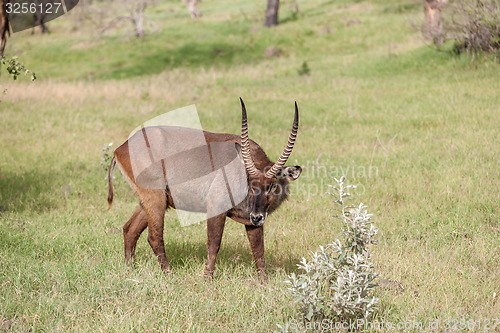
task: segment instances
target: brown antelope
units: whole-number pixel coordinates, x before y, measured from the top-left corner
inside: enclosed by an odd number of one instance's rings
[[[166,209],[171,208],[187,211],[207,213],[207,245],[208,255],[205,273],[205,277],[210,280],[213,275],[216,257],[220,248],[226,217],[244,224],[260,279],[266,281],[264,254],[264,234],[263,225],[268,215],[278,208],[287,197],[289,182],[298,179],[302,170],[300,166],[284,166],[291,153],[297,135],[299,118],[297,105],[295,102],[295,117],[286,147],[276,163],[270,161],[261,147],[248,137],[247,117],[244,103],[240,98],[242,109],[242,127],[241,136],[231,134],[215,133],[180,127],[160,126],[143,128],[133,135],[122,145],[115,150],[108,174],[109,184],[108,202],[111,208],[113,199],[112,174],[116,163],[133,189],[138,193],[140,204],[123,228],[125,260],[132,264],[134,260],[136,243],[142,232],[148,227],[148,241],[164,272],[170,272],[171,268],[166,258],[163,238],[164,216]],[[199,148],[187,148],[198,132],[204,139],[206,154]],[[174,147],[176,154],[171,158],[154,159],[154,155],[166,147]],[[234,155],[237,167],[220,168],[227,165]],[[148,160],[140,175],[138,167],[133,165]],[[224,170],[217,174],[216,169]],[[238,173],[240,167],[243,177]]]
[[[0,0],[0,59],[3,58],[8,33],[10,36],[9,23],[6,6],[8,0]]]

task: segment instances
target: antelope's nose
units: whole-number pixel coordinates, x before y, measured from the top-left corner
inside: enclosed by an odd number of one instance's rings
[[[264,219],[263,215],[259,214],[260,215],[250,215],[251,223],[256,226],[258,226],[262,224]]]

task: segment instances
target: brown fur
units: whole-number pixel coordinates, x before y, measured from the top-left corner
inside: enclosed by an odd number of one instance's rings
[[[216,257],[219,250],[226,219],[228,217],[245,225],[246,231],[259,275],[262,281],[266,280],[264,257],[263,225],[266,216],[278,208],[287,197],[287,191],[289,180],[295,180],[300,175],[301,167],[294,167],[284,168],[277,177],[267,178],[263,175],[273,164],[259,145],[250,140],[251,157],[260,173],[256,178],[248,176],[249,192],[242,202],[223,213],[207,219],[207,248],[208,254],[205,275],[209,280],[213,275]],[[170,193],[168,183],[165,189],[145,189],[138,186],[134,178],[129,148],[129,142],[135,137],[131,138],[115,150],[109,171],[109,183],[108,202],[111,207],[114,195],[112,183],[112,171],[117,163],[122,173],[139,197],[140,203],[135,212],[123,227],[125,257],[126,261],[133,263],[137,241],[143,231],[148,227],[148,241],[158,259],[163,270],[168,273],[171,269],[166,257],[163,236],[164,216],[166,208],[174,208],[174,201]],[[203,132],[207,143],[222,142],[234,143],[236,148],[240,146],[240,136],[229,134]],[[264,214],[262,223],[258,226],[251,222],[250,217],[252,212]],[[215,206],[220,198],[212,197],[208,199],[207,207]],[[148,134],[148,141],[161,140],[163,138]],[[297,172],[292,175],[286,173],[284,169],[292,169]],[[179,133],[190,133],[188,129],[181,129]],[[277,183],[276,187],[271,187],[271,183]],[[197,203],[193,201],[193,208]]]
[[[3,58],[4,52],[6,45],[7,35],[9,35],[10,37],[9,22],[6,10],[6,4],[10,1],[6,0],[0,0],[0,58]]]

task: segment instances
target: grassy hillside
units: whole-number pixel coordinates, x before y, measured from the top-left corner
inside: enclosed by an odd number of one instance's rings
[[[52,34],[45,36],[17,33],[9,40],[6,55],[17,55],[40,78],[32,83],[22,78],[13,83],[4,72],[0,78],[0,88],[8,93],[0,96],[0,116],[2,120],[0,166],[0,321],[19,331],[270,331],[298,315],[283,282],[301,258],[337,237],[342,227],[333,217],[331,197],[324,194],[333,178],[345,174],[352,183],[359,184],[358,196],[375,213],[382,236],[372,255],[377,269],[385,279],[400,281],[405,289],[402,293],[379,289],[381,304],[376,320],[424,322],[440,319],[443,330],[445,319],[485,320],[499,316],[500,272],[499,210],[500,102],[497,59],[484,56],[475,59],[428,47],[409,22],[424,19],[420,0],[361,1],[302,1],[297,15],[290,0],[282,3],[278,28],[262,29],[264,5],[249,1],[206,0],[199,5],[204,17],[193,22],[181,2],[162,2],[146,12],[161,30],[139,41],[116,30],[101,37],[90,23],[80,24],[77,10],[49,24]],[[117,147],[137,125],[162,113],[195,103],[204,129],[216,132],[239,133],[240,125],[239,96],[247,103],[250,135],[275,160],[282,151],[292,122],[294,100],[300,105],[301,117],[298,139],[290,161],[304,166],[303,175],[292,186],[292,198],[266,221],[266,258],[270,281],[260,287],[243,226],[228,220],[212,284],[203,282],[206,247],[206,224],[180,227],[174,210],[167,213],[165,228],[166,254],[175,272],[165,278],[143,234],[138,244],[135,270],[124,265],[121,228],[138,203],[117,170],[114,207],[106,212],[107,188],[100,163],[102,147],[112,141]],[[279,57],[266,57],[263,52],[270,46],[280,49]],[[298,75],[305,61],[310,75]]]

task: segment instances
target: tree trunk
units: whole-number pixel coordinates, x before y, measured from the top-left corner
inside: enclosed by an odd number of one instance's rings
[[[443,35],[442,26],[440,18],[441,11],[445,6],[449,0],[424,0],[425,18],[425,38],[429,40],[433,40],[435,45],[440,46],[443,42]]]
[[[132,13],[132,19],[134,23],[135,27],[135,33],[136,37],[141,38],[144,36],[144,12],[147,6],[148,5],[144,2],[139,4],[138,5]]]
[[[267,2],[267,6],[264,25],[267,27],[275,26],[278,25],[278,20],[279,4],[279,0],[268,0]]]
[[[195,19],[201,17],[201,15],[198,9],[198,6],[199,0],[187,0],[186,3],[192,19]]]

